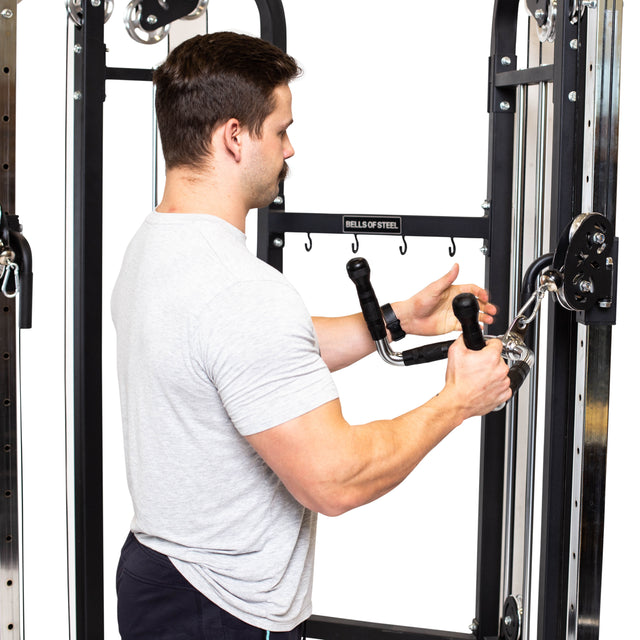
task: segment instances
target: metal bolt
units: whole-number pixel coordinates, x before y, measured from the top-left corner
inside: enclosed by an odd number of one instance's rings
[[[508,627],[512,625],[512,620],[511,616],[506,616],[504,620],[504,624]]]
[[[606,267],[608,269],[612,269],[614,265],[614,262],[612,257],[607,257],[605,261]]]
[[[574,102],[578,101],[577,100],[577,92],[575,91],[571,91],[570,93],[569,91],[568,97],[569,101]]]
[[[599,307],[604,309],[608,309],[612,307],[612,301],[609,297],[598,301],[598,305]]]
[[[480,248],[480,252],[484,255],[488,255],[489,251],[489,250],[486,244],[482,244],[484,245]]]
[[[511,105],[510,104],[508,101],[502,101],[499,106],[502,111],[507,111],[509,110]]]
[[[479,626],[477,621],[475,619],[468,627],[471,632],[474,633],[478,630]]]
[[[580,292],[585,293],[593,293],[594,290],[592,282],[589,280],[581,280],[578,285]]]
[[[278,196],[273,200],[273,204],[278,205],[278,206],[283,204],[284,203],[284,199],[282,196]]]
[[[78,101],[82,99],[82,92],[78,91],[75,91],[73,94],[73,99],[76,101]]]
[[[501,64],[504,66],[509,66],[511,63],[512,62],[510,57],[508,56],[503,56],[501,59]]]
[[[281,237],[275,237],[272,242],[273,247],[278,248],[282,248],[284,245],[284,239]]]
[[[578,43],[577,39],[572,39],[569,44],[571,49],[576,50],[578,49]]]
[[[91,0],[91,5],[94,7],[99,7],[101,3],[101,0]]]
[[[601,245],[605,243],[606,237],[604,233],[600,232],[596,232],[592,235],[591,239],[594,244],[596,244]]]
[[[582,5],[584,8],[588,8],[593,9],[597,8],[597,0],[582,0]]]
[[[79,54],[81,53],[83,49],[81,45],[77,44],[75,44],[73,50],[75,54]]]
[[[490,209],[491,205],[490,201],[485,199],[481,206],[482,209],[486,211]]]
[[[546,18],[546,14],[545,10],[541,9],[537,9],[534,14],[536,21],[540,23],[541,22]]]
[[[0,13],[1,16],[6,19],[10,19],[13,18],[14,13],[11,9],[5,8]]]
[[[155,15],[151,14],[146,19],[147,24],[154,25],[157,23],[158,19]]]

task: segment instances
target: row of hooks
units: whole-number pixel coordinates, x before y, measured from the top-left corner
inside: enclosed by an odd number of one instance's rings
[[[457,251],[455,241],[453,237],[450,237],[451,245],[448,249],[449,256],[454,257]],[[405,255],[408,249],[405,235],[403,233],[402,238],[403,244],[399,248],[400,254]],[[355,255],[359,250],[359,243],[358,234],[354,234],[355,242],[352,242],[352,251]],[[307,252],[312,251],[313,243],[310,232],[307,233],[308,240],[305,244],[305,248]]]

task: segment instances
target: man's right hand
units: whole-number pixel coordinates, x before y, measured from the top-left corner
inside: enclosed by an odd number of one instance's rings
[[[488,340],[485,347],[477,352],[466,348],[461,336],[451,346],[449,350],[445,389],[443,391],[454,404],[458,404],[464,419],[474,416],[485,415],[511,398],[510,382],[508,376],[509,368],[502,358],[502,344],[500,340],[494,339]]]

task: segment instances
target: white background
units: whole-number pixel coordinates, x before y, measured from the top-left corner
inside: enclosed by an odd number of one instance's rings
[[[286,189],[288,210],[336,213],[478,215],[486,190],[486,75],[493,1],[467,0],[454,4],[402,0],[392,3],[375,0],[285,0],[289,50],[305,68],[305,76],[294,84],[294,123],[290,133],[296,152]],[[22,333],[22,384],[26,635],[30,639],[68,637],[65,460],[65,156],[66,11],[63,0],[21,0],[18,10],[17,210],[34,255],[34,328]],[[316,576],[315,613],[465,632],[474,615],[478,460],[478,421],[471,421],[454,432],[400,488],[378,502],[334,520],[321,519]],[[635,272],[634,245],[639,232],[635,197],[639,99],[635,88],[640,52],[636,31],[640,21],[640,7],[629,1],[624,15],[617,229],[620,242],[618,321],[614,334],[611,390],[601,639],[628,637],[629,605],[640,598],[635,509],[640,476],[636,455],[639,443],[636,392]],[[108,82],[105,109],[104,318],[104,380],[106,638],[117,638],[113,574],[131,515],[122,462],[118,400],[115,384],[113,331],[108,312],[109,296],[126,242],[151,206],[151,90],[145,83]],[[354,422],[396,415],[435,394],[442,383],[443,365],[399,370],[372,357],[337,377],[346,417]],[[287,236],[285,272],[302,292],[313,314],[352,313],[358,306],[343,266],[352,255],[350,237],[313,237],[313,251],[305,253],[306,236]],[[398,239],[360,236],[360,254],[369,260],[380,301],[401,299],[448,270],[453,260],[447,255],[448,240],[409,239],[407,256],[400,256]],[[106,27],[109,66],[149,67],[163,60],[167,43],[147,47],[130,41],[122,23],[125,0],[115,0],[115,13]],[[215,0],[210,10],[210,30],[229,28],[256,34],[260,26],[252,0]],[[457,241],[463,281],[480,281],[484,272],[478,241]],[[178,270],[185,257],[172,246]]]

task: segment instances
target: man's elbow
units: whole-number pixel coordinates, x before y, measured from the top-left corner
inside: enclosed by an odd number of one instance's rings
[[[311,510],[328,517],[337,517],[355,508],[364,504],[354,492],[342,487],[326,487],[322,489],[308,492],[302,499],[297,498],[303,505]]]

